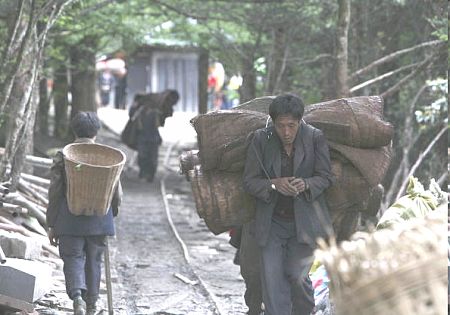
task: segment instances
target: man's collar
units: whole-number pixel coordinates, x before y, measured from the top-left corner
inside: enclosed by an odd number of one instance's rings
[[[82,138],[76,138],[74,142],[75,143],[95,143],[95,142],[94,138],[80,137]]]

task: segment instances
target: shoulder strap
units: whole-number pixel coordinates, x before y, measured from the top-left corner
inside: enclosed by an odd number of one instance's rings
[[[260,157],[254,141],[253,142],[252,140],[251,145],[255,153],[257,159],[266,176],[269,180],[271,179],[270,176],[265,168],[264,164],[262,161],[261,157]],[[269,140],[272,135],[272,131],[271,130],[269,134],[269,128],[264,128],[266,129],[265,131],[267,134],[267,140]],[[265,147],[264,145],[263,152]]]

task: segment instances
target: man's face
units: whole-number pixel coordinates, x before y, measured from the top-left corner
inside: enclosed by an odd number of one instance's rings
[[[275,119],[274,124],[275,129],[284,146],[285,145],[289,145],[293,143],[295,139],[300,124],[299,120],[295,118],[291,115],[280,115]]]

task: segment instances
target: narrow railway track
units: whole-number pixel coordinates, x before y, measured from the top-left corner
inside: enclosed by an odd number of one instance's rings
[[[180,235],[172,219],[169,202],[167,197],[166,188],[166,181],[167,173],[160,179],[160,189],[161,195],[164,201],[165,211],[169,224],[174,235],[181,247],[185,261],[193,275],[194,275],[199,286],[201,286],[201,290],[205,295],[216,315],[225,315],[226,313],[222,311],[217,302],[217,297],[209,290],[208,286],[202,279],[195,270],[195,269],[191,263],[191,259],[190,257],[188,248],[185,242]],[[164,162],[163,166],[167,172],[178,172],[169,165],[169,159],[173,149],[180,143],[178,142],[172,144],[168,147],[164,158]]]
[[[244,286],[239,274],[239,268],[232,263],[235,250],[229,246],[227,235],[214,236],[206,227],[196,213],[189,185],[182,176],[178,175],[178,156],[185,143],[168,143],[161,147],[159,172],[153,183],[141,182],[136,179],[136,171],[134,157],[137,153],[122,145],[116,137],[104,137],[101,142],[123,149],[130,160],[123,177],[124,198],[119,215],[116,221],[116,237],[110,242],[113,283],[113,296],[114,314],[119,315],[161,314],[170,315],[244,315],[246,309],[243,298]]]

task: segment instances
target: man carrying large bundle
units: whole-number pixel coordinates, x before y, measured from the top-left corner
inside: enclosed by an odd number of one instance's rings
[[[98,298],[101,275],[101,266],[102,258],[106,245],[106,237],[115,235],[113,217],[117,215],[121,199],[121,190],[120,181],[116,186],[110,207],[105,215],[74,215],[68,207],[68,198],[66,190],[67,184],[64,157],[61,151],[56,154],[51,170],[51,183],[49,189],[49,203],[46,215],[48,229],[48,236],[52,245],[59,245],[59,251],[64,264],[64,271],[67,293],[73,301],[74,315],[96,314],[96,302]],[[75,143],[86,144],[93,144],[100,126],[100,122],[96,114],[91,112],[80,112],[71,120],[71,128],[75,135]],[[80,163],[79,167],[83,167]]]
[[[128,123],[135,131],[132,136],[122,132],[122,141],[132,148],[138,151],[139,178],[152,183],[157,169],[158,161],[158,153],[159,147],[162,143],[162,139],[159,132],[159,127],[165,125],[165,118],[173,116],[173,106],[179,101],[179,93],[175,90],[166,90],[160,93],[136,94],[133,105],[129,108],[129,115],[130,119]]]
[[[291,94],[276,96],[268,110],[275,126],[257,130],[248,148],[243,178],[244,189],[256,199],[256,214],[252,229],[261,250],[261,281],[266,315],[309,315],[314,308],[313,289],[308,275],[313,259],[313,251],[316,246],[315,241],[318,237],[327,238],[332,232],[332,226],[323,192],[333,183],[330,158],[327,143],[322,132],[302,121],[304,105],[300,98]]]

